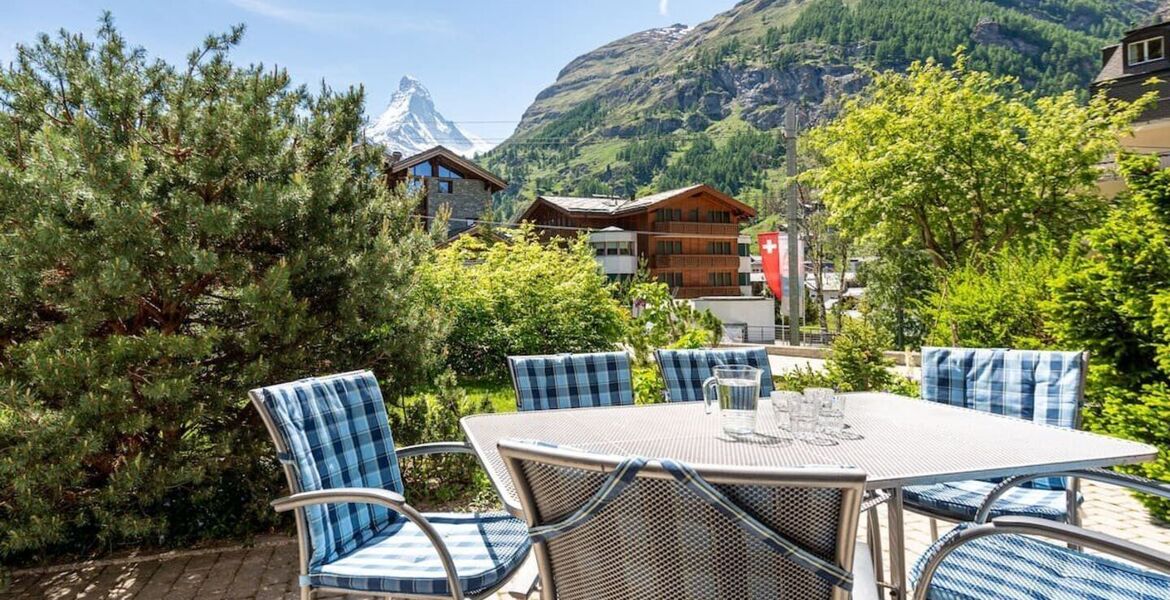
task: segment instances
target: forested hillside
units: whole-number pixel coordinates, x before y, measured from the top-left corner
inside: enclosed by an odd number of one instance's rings
[[[677,26],[630,35],[573,60],[558,76],[556,83],[539,94],[512,137],[480,160],[511,182],[495,212],[505,219],[538,193],[627,195],[646,193],[699,182],[709,183],[752,204],[764,205],[783,184],[782,116],[787,106],[796,105],[806,125],[833,115],[842,97],[864,88],[872,69],[903,69],[915,60],[933,57],[948,63],[957,47],[966,47],[971,67],[1017,77],[1021,86],[1044,93],[1085,89],[1098,68],[1100,47],[1114,42],[1125,30],[1154,16],[1159,0],[747,0],[693,28]]]

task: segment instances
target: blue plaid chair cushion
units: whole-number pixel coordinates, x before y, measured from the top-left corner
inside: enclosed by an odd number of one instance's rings
[[[990,600],[1025,598],[1052,600],[1159,600],[1170,598],[1170,577],[1108,558],[1084,553],[1043,541],[1022,536],[1004,535],[979,538],[959,547],[941,562],[932,581],[928,596],[932,600]],[[971,524],[961,524],[934,544],[917,562],[911,572],[912,582],[917,583],[927,562],[942,544]]]
[[[958,521],[972,521],[987,495],[997,484],[976,480],[968,480],[921,486],[909,486],[904,488],[905,502],[916,508],[925,508],[932,514]],[[1067,509],[1066,492],[1062,490],[1047,490],[1018,487],[1010,490],[993,505],[990,518],[1012,515],[1038,517],[1062,522],[1067,521]],[[1078,492],[1078,504],[1084,499]]]
[[[567,408],[630,405],[634,403],[629,356],[623,352],[521,356],[507,357],[517,397],[517,408],[522,411]]]
[[[760,396],[769,396],[773,390],[772,374],[766,350],[761,347],[757,348],[675,350],[661,349],[656,351],[656,357],[666,388],[668,402],[703,401],[702,383],[712,375],[712,368],[721,365],[748,365],[762,370],[760,385]]]
[[[449,596],[450,591],[443,567],[436,552],[421,530],[410,521],[402,520],[356,551],[340,559],[325,564],[308,578],[312,586],[383,593]],[[444,513],[424,515],[442,536],[452,556],[465,595],[473,596],[495,587],[510,575],[525,559],[530,545],[527,525],[503,512],[474,514]]]
[[[925,400],[978,410],[1065,428],[1075,428],[1083,394],[1083,373],[1087,366],[1083,355],[1077,352],[1035,351],[923,347],[922,352],[922,395]],[[1062,490],[1066,487],[1063,478],[1045,478],[1024,485],[1036,489]]]
[[[260,390],[264,405],[291,454],[280,459],[292,462],[300,491],[353,487],[379,488],[402,493],[403,485],[382,395],[373,374],[365,371],[321,378],[313,378],[267,387]],[[310,573],[363,546],[400,521],[401,517],[386,508],[357,503],[310,506],[305,509],[312,548]]]

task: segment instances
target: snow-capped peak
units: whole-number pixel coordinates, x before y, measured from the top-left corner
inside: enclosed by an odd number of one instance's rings
[[[437,111],[430,93],[420,80],[407,74],[400,80],[398,89],[391,98],[386,108],[365,132],[372,141],[383,143],[390,151],[398,151],[408,156],[428,149],[436,145],[442,145],[462,155],[469,156],[489,150],[493,145],[445,118]]]

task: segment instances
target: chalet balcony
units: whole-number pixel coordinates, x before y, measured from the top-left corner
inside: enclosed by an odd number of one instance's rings
[[[655,232],[667,234],[737,237],[740,230],[737,223],[719,223],[676,221],[660,221],[653,224]]]
[[[737,270],[739,266],[739,257],[735,255],[696,255],[674,254],[658,254],[653,257],[652,267],[658,269],[698,269]]]
[[[736,286],[719,286],[715,287],[688,287],[674,288],[672,291],[674,297],[678,299],[687,299],[711,296],[742,296],[743,294],[740,288]]]

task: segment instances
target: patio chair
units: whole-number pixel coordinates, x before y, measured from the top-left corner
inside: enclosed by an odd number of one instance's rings
[[[395,450],[381,393],[372,372],[361,371],[276,385],[252,390],[249,394],[273,440],[292,494],[271,503],[277,512],[295,511],[299,548],[301,598],[308,599],[317,591],[434,598],[483,598],[502,586],[524,561],[530,548],[525,523],[502,513],[421,513],[406,502],[399,466],[399,458],[444,453],[473,453],[464,443],[433,443]]]
[[[773,390],[772,372],[765,348],[761,347],[752,348],[733,348],[678,350],[662,349],[656,350],[655,354],[666,388],[666,397],[668,402],[703,401],[703,382],[712,375],[712,367],[724,365],[748,365],[762,370],[760,385],[760,393],[762,397],[769,396]]]
[[[979,509],[974,522],[961,524],[931,546],[910,571],[917,600],[994,600],[1018,598],[1041,598],[1055,600],[1161,600],[1170,597],[1170,555],[1120,538],[1045,519],[1006,516],[987,521],[996,503],[1021,485],[1040,481],[1049,475],[1012,478],[998,485]],[[1058,473],[1066,477],[1091,480],[1169,499],[1170,487],[1147,479],[1096,469]],[[1039,538],[1047,538],[1059,542],[1052,543]]]
[[[815,600],[852,598],[877,600],[878,593],[866,549],[854,541],[866,476],[856,469],[827,467],[778,469],[693,467],[674,461],[603,455],[536,442],[502,440],[498,448],[513,479],[528,524],[538,566],[543,600],[567,600],[608,598],[667,599],[763,598]]]
[[[508,356],[508,363],[517,399],[517,407],[519,411],[607,406],[632,405],[634,400],[629,356],[624,352],[607,352],[601,353],[516,356]]]

